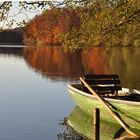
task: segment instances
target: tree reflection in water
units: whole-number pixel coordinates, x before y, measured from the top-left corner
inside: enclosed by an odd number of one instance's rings
[[[84,136],[81,135],[83,134],[80,134],[77,132],[71,127],[67,124],[67,122],[68,118],[66,117],[64,117],[64,121],[63,119],[59,124],[62,128],[63,132],[58,134],[57,136],[57,140],[87,140],[89,139]]]
[[[25,47],[24,52],[24,57],[27,63],[31,68],[37,72],[38,72],[44,77],[46,77],[55,80],[68,80],[79,79],[79,77],[83,75],[88,73],[93,74],[109,74],[113,73],[118,74],[121,80],[122,87],[130,88],[135,89],[140,89],[140,62],[139,64],[140,56],[140,48],[131,49],[129,48],[124,47],[116,48],[112,48],[107,52],[106,53],[103,47],[101,47],[97,48],[97,47],[84,50],[80,50],[74,53],[66,53],[62,50],[61,46],[49,46],[45,47]]]
[[[30,67],[34,69],[45,77],[53,78],[58,79],[68,79],[66,80],[75,79],[80,79],[78,78],[86,73],[105,73],[104,68],[104,62],[103,51],[100,51],[100,49],[86,50],[84,51],[80,50],[73,53],[66,53],[62,50],[61,46],[50,46],[46,47],[25,47],[24,52],[24,57],[27,63]]]

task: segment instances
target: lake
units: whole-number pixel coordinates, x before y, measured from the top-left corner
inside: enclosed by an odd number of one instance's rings
[[[67,91],[66,85],[69,84],[74,83],[79,81],[78,77],[88,73],[98,74],[115,73],[119,74],[123,87],[140,89],[140,62],[139,64],[140,56],[140,49],[138,48],[134,49],[130,48],[115,48],[105,52],[103,48],[88,49],[84,51],[80,51],[73,53],[68,54],[63,52],[59,46],[36,48],[26,47],[23,49],[21,45],[20,48],[13,46],[15,48],[0,49],[0,85],[1,89],[0,94],[0,140],[52,140],[63,139],[57,137],[62,135],[65,130],[64,126],[61,124],[66,117],[68,117],[76,105],[69,95]]]

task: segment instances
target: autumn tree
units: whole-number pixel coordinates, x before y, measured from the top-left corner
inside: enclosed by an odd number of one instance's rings
[[[33,20],[28,23],[25,29],[24,37],[24,41],[27,45],[34,46],[42,46],[50,44],[54,45],[55,44],[59,45],[60,44],[63,42],[60,42],[60,35],[65,33],[66,32],[70,31],[74,28],[79,28],[79,18],[77,15],[77,11],[73,9],[65,8],[53,8],[53,9],[42,12],[44,13],[40,15],[35,17]]]

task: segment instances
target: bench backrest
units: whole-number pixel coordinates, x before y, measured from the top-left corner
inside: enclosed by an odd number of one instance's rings
[[[110,94],[108,93],[114,94],[119,92],[117,91],[122,89],[121,87],[121,83],[118,75],[114,74],[108,75],[110,74],[100,75],[93,75],[90,74],[86,75],[83,77],[86,82],[92,87],[94,91],[100,94]],[[88,91],[88,89],[82,84],[83,91]]]

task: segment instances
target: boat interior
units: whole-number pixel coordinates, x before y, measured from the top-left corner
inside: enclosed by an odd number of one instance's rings
[[[90,86],[95,92],[101,96],[109,98],[117,99],[122,100],[131,101],[140,102],[140,91],[137,90],[137,93],[136,90],[123,88],[121,87],[121,83],[118,75],[114,74],[108,75],[109,74],[103,75],[88,75],[90,74],[86,75],[83,78]],[[91,94],[87,87],[81,82],[82,83],[78,85],[80,86],[75,87],[89,94]]]
[[[116,99],[130,101],[140,102],[140,93],[132,92],[133,91],[129,92],[129,89],[124,88],[126,89],[124,91],[123,89],[118,91],[118,94],[99,94],[98,92],[99,95],[103,97]],[[87,94],[91,94],[91,93],[87,88],[86,92],[85,89],[84,91],[81,84],[74,84],[76,85],[71,85],[75,88],[81,90],[87,93]]]

